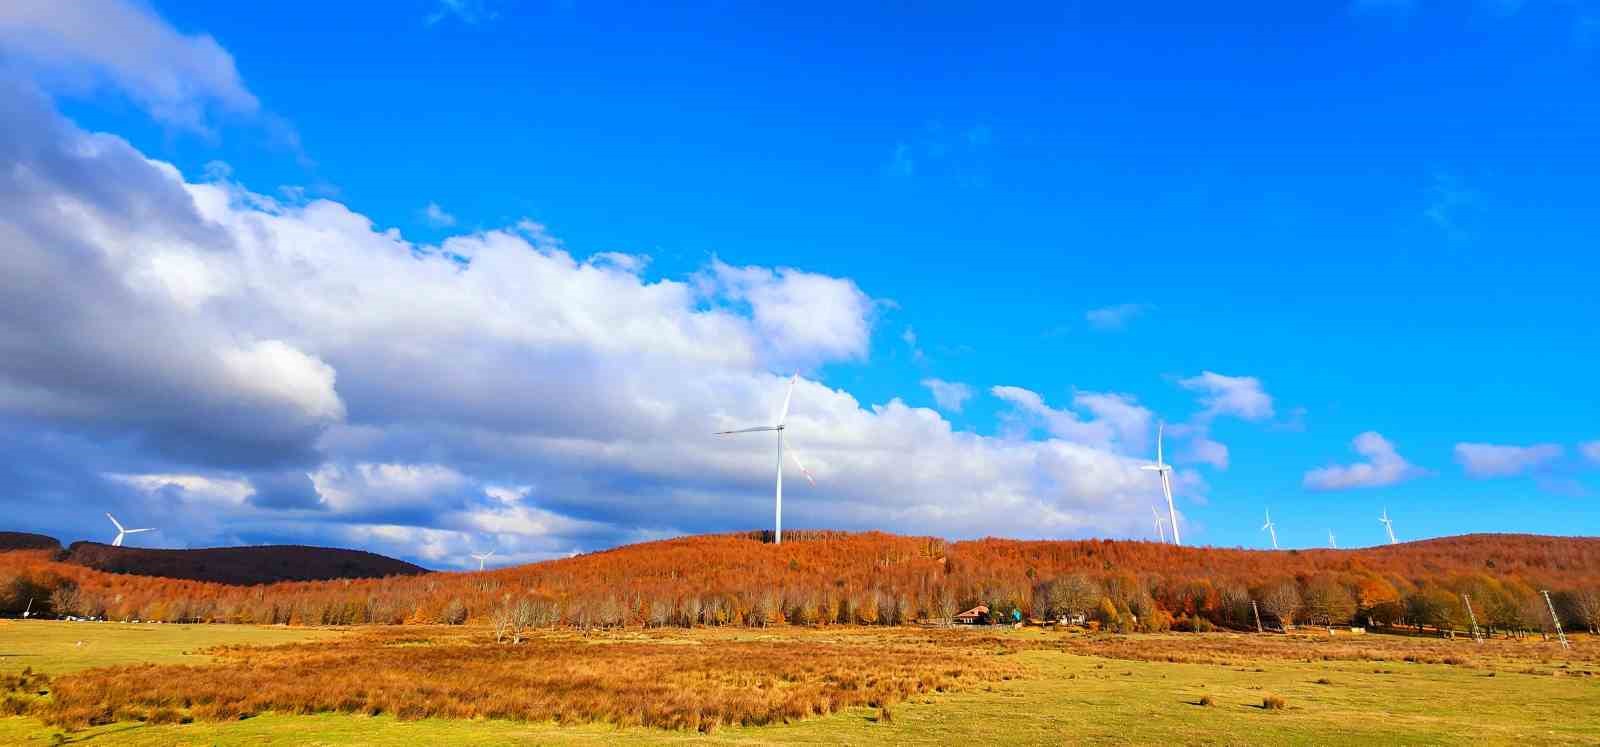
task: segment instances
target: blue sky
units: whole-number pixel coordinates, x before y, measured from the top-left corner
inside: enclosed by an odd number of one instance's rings
[[[801,367],[805,380],[855,400],[794,439],[822,456],[815,493],[793,492],[786,524],[966,535],[1142,536],[1159,489],[1083,487],[1104,465],[1052,466],[1056,449],[1078,444],[1123,461],[1147,458],[1155,420],[1171,422],[1186,540],[1255,547],[1262,509],[1270,504],[1285,546],[1377,543],[1385,504],[1403,538],[1480,531],[1594,533],[1600,465],[1594,383],[1595,174],[1600,174],[1600,8],[1588,2],[1402,2],[1254,4],[1075,4],[1017,8],[804,6],[645,7],[523,2],[281,3],[259,8],[102,1],[101,14],[132,30],[96,39],[78,14],[38,9],[0,12],[0,67],[46,102],[38,121],[114,135],[242,211],[270,196],[300,236],[331,237],[319,200],[335,202],[426,255],[456,240],[519,235],[527,252],[559,252],[579,263],[617,252],[637,290],[665,280],[700,291],[680,312],[730,314],[754,342],[741,361],[700,368],[704,350],[659,359],[593,328],[577,356],[602,369],[650,358],[666,378],[742,374],[741,394],[702,400],[736,418],[751,410],[767,378]],[[548,340],[481,340],[452,326],[458,356],[438,372],[406,368],[404,353],[440,344],[408,325],[356,325],[357,312],[265,328],[250,319],[306,315],[312,300],[284,301],[295,274],[256,275],[202,252],[189,259],[274,301],[214,290],[187,313],[248,351],[274,340],[333,372],[321,413],[271,444],[240,443],[275,471],[216,453],[202,423],[155,427],[148,406],[105,420],[74,414],[38,370],[6,369],[8,441],[62,445],[12,462],[13,500],[51,506],[23,524],[76,540],[99,530],[89,497],[46,488],[28,464],[59,463],[128,511],[204,504],[196,478],[237,497],[299,474],[320,474],[311,504],[277,511],[244,497],[237,520],[151,538],[172,545],[287,540],[355,543],[445,566],[485,542],[527,559],[663,534],[763,526],[771,498],[754,473],[719,461],[679,471],[703,445],[661,423],[654,437],[608,436],[591,445],[656,453],[606,473],[552,456],[549,443],[522,454],[501,446],[529,433],[577,437],[594,423],[534,407],[519,422],[454,421],[457,388],[534,399],[498,376],[551,353]],[[901,461],[851,460],[852,445],[885,425],[868,417],[895,398],[979,439]],[[681,394],[529,363],[525,378],[571,394],[613,383],[612,405],[635,410]],[[519,295],[474,310],[481,330],[522,323],[561,304],[575,281],[559,274],[524,288],[555,305],[519,310]],[[954,470],[971,460],[1041,469],[1001,490],[988,480],[897,484],[889,473]],[[399,506],[335,484],[330,474],[361,475],[372,492],[389,473],[452,475]],[[1377,432],[1402,460],[1358,477],[1318,482],[1308,472],[1362,461],[1351,440]],[[374,267],[343,267],[344,240],[316,245],[324,287],[368,289]],[[1093,394],[1118,394],[1149,416],[1119,421],[1091,410]],[[972,392],[959,409],[936,404],[926,379],[964,384]],[[127,369],[103,348],[59,364]],[[42,335],[32,314],[6,311],[14,338]],[[313,322],[375,334],[385,344],[311,332]],[[516,503],[483,497],[486,486],[531,486]],[[991,390],[1013,386],[1043,398],[1031,408]],[[611,292],[570,302],[604,316]],[[1061,512],[1050,521],[1017,523],[1028,507]],[[1227,448],[1227,462],[1200,454],[1200,437]],[[381,380],[410,375],[422,383],[399,394]],[[815,307],[783,302],[813,286]],[[1028,443],[1014,463],[992,455]],[[644,302],[640,323],[667,318]]]

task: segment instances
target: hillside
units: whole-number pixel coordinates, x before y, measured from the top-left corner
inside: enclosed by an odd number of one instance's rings
[[[261,584],[288,581],[310,581],[426,574],[426,569],[407,562],[365,551],[292,545],[191,549],[151,549],[113,546],[93,542],[82,541],[71,544],[63,561],[106,572],[241,585]]]
[[[0,531],[0,552],[16,550],[46,550],[53,551],[61,549],[59,541],[52,537],[44,535],[22,532]]]
[[[1023,541],[992,538],[959,542],[876,533],[792,532],[781,546],[762,542],[758,533],[681,537],[498,570],[339,581],[288,582],[252,587],[103,573],[33,553],[0,553],[0,584],[6,572],[76,589],[80,613],[130,618],[320,624],[487,621],[509,605],[527,603],[534,618],[582,627],[611,625],[829,623],[893,624],[918,619],[937,619],[979,603],[1040,618],[1074,611],[1121,628],[1253,626],[1252,600],[1269,620],[1462,621],[1461,594],[1471,594],[1481,622],[1521,630],[1547,618],[1538,590],[1550,589],[1565,620],[1582,620],[1584,594],[1600,595],[1600,539],[1507,535],[1472,535],[1360,549],[1275,551],[1195,547],[1117,540]]]

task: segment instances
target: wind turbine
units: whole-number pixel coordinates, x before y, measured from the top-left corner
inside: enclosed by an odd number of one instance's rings
[[[1276,537],[1275,526],[1270,517],[1270,508],[1266,512],[1266,521],[1260,530],[1269,532],[1273,549],[1275,550],[1279,549]]]
[[[1173,544],[1181,546],[1181,538],[1173,501],[1170,475],[1172,467],[1163,461],[1162,445],[1164,423],[1158,425],[1157,454],[1156,464],[1144,465],[1140,469],[1159,473],[1164,494],[1168,505],[1170,526],[1173,530]]]
[[[1151,507],[1155,527],[1162,543],[1166,543],[1164,527],[1166,520],[1162,518],[1155,507]]]
[[[484,570],[484,565],[486,560],[494,555],[493,550],[483,553],[475,553],[471,554],[471,557],[479,561],[479,569],[480,571]]]
[[[1328,532],[1328,540],[1330,549],[1337,549],[1337,545],[1335,536],[1331,528]]]
[[[1379,520],[1386,528],[1389,544],[1397,544],[1397,540],[1393,531],[1392,522],[1387,515],[1386,506]]]
[[[728,431],[718,432],[714,435],[728,435],[757,432],[776,431],[778,447],[775,492],[775,523],[774,544],[781,544],[782,508],[782,485],[784,460],[784,434],[786,419],[798,372],[790,380],[784,400],[777,416],[775,425],[754,427]],[[814,487],[815,483],[811,474],[802,463],[797,453],[791,450],[789,455],[808,482]]]
[[[123,546],[124,540],[126,535],[130,534],[153,531],[153,528],[145,528],[127,529],[113,516],[108,511],[105,515],[116,527],[118,532],[111,546],[118,547]]]

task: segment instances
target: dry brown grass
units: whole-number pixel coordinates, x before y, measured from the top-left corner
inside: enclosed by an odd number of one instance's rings
[[[1362,661],[1423,663],[1478,668],[1565,664],[1584,670],[1600,670],[1600,641],[1591,636],[1572,636],[1572,648],[1564,651],[1557,642],[1531,638],[1521,640],[1493,639],[1478,645],[1469,639],[1446,640],[1438,638],[1385,635],[1329,636],[1231,633],[1201,635],[1185,634],[1142,636],[1098,635],[1059,636],[1057,645],[1067,652],[1133,660],[1210,664],[1237,666],[1267,660],[1298,661]]]
[[[32,712],[53,725],[72,727],[121,721],[235,720],[266,712],[391,714],[399,718],[486,718],[565,723],[596,722],[710,732],[723,725],[759,725],[827,714],[852,706],[879,707],[882,720],[892,719],[887,706],[916,695],[1011,678],[1022,670],[998,649],[964,636],[912,633],[741,637],[629,632],[589,637],[554,633],[538,635],[520,646],[494,644],[486,631],[443,628],[376,630],[336,641],[257,648],[225,648],[214,651],[226,661],[216,666],[130,666],[86,671],[56,678],[50,699],[38,701]]]

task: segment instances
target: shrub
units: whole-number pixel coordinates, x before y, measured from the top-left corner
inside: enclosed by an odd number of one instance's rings
[[[1197,704],[1203,707],[1209,707],[1215,705],[1215,701],[1212,695],[1208,694],[1204,694],[1199,700]]]
[[[1286,708],[1286,700],[1282,697],[1277,695],[1269,694],[1263,698],[1262,704],[1262,708],[1266,710],[1280,710]]]

